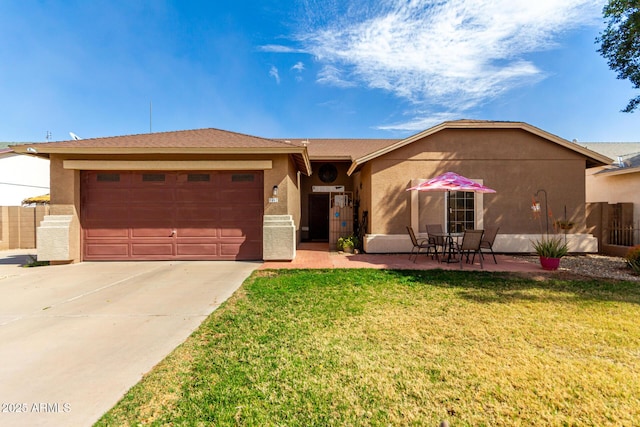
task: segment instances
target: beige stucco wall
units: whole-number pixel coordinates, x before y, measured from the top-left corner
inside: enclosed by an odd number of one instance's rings
[[[360,211],[361,219],[364,212],[368,212],[367,229],[363,231],[366,233],[371,233],[372,226],[371,224],[373,219],[371,210],[372,202],[372,188],[371,184],[372,180],[371,169],[371,164],[365,164],[363,168],[358,173],[358,178],[359,182],[358,186],[360,199]]]
[[[290,176],[290,160],[288,155],[278,155],[269,158],[273,161],[271,169],[264,170],[264,189],[265,215],[279,215],[290,214],[288,206],[290,202],[292,182]],[[273,186],[278,185],[278,202],[270,204],[269,199],[273,197]]]
[[[80,191],[80,171],[73,169],[65,169],[63,164],[65,160],[79,160],[110,161],[114,160],[143,161],[146,168],[152,168],[155,162],[188,161],[204,161],[208,160],[225,161],[251,161],[267,160],[271,161],[271,169],[264,169],[264,215],[290,215],[299,222],[299,198],[297,194],[297,177],[290,156],[286,154],[279,154],[267,155],[262,154],[258,155],[156,155],[149,156],[141,155],[106,155],[102,156],[94,155],[51,155],[51,202],[50,215],[57,216],[71,215],[72,219],[68,232],[68,249],[69,259],[59,262],[81,262]],[[272,189],[274,185],[279,185],[278,202],[270,204],[269,200],[272,196]],[[170,163],[162,163],[165,170]],[[57,236],[61,230],[56,229]]]
[[[67,259],[49,260],[54,263],[61,262],[77,262],[81,260],[81,232],[79,215],[80,211],[80,172],[76,170],[63,169],[64,156],[51,156],[50,159],[50,216],[71,216],[71,220],[67,231],[68,241],[65,247],[67,251],[57,251],[68,253]],[[39,229],[39,233],[43,233],[44,238],[47,231]]]
[[[565,205],[568,218],[577,223],[573,233],[580,232],[585,229],[585,159],[578,154],[540,137],[518,129],[447,129],[373,160],[361,172],[371,178],[371,205],[376,207],[370,211],[370,234],[406,234],[405,226],[411,224],[411,193],[404,190],[410,186],[412,179],[427,179],[448,171],[452,171],[473,179],[482,179],[484,184],[496,190],[496,194],[483,195],[484,225],[499,225],[501,234],[533,234],[541,232],[539,223],[533,219],[531,208],[533,194],[541,188],[547,191],[549,207],[556,218],[563,217]],[[420,228],[429,223],[444,223],[444,195],[439,193],[420,194]]]
[[[633,203],[633,211],[634,221],[640,220],[640,172],[615,175],[597,174],[602,168],[595,168],[587,171],[586,178],[586,202],[593,202],[622,203]]]
[[[288,202],[287,205],[288,213],[293,219],[296,229],[296,244],[300,241],[301,208],[301,192],[300,188],[302,176],[298,171],[294,161],[290,157],[289,161],[289,165],[287,177],[287,198]]]

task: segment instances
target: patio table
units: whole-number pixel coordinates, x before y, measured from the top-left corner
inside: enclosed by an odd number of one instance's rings
[[[446,256],[446,263],[459,262],[455,257],[457,253],[455,248],[454,239],[457,244],[459,242],[459,238],[463,236],[463,233],[455,232],[451,233],[444,232],[440,233],[432,233],[430,234],[436,237],[441,237],[443,240],[443,260]]]

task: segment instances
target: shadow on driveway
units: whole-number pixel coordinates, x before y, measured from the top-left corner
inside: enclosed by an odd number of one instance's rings
[[[26,264],[31,261],[31,255],[35,258],[35,254],[3,254],[0,251],[0,265],[4,265],[11,266],[9,265],[21,266]]]

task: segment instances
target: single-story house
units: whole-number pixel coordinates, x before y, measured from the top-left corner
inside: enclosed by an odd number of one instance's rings
[[[422,233],[427,223],[445,224],[446,218],[454,218],[453,227],[482,228],[491,223],[500,227],[495,249],[505,252],[531,252],[531,240],[542,233],[541,221],[534,219],[531,208],[534,194],[559,218],[564,215],[576,225],[567,236],[572,251],[596,252],[597,240],[585,231],[585,169],[611,164],[612,159],[525,123],[462,120],[446,122],[404,139],[387,140],[319,139],[268,139],[214,129],[189,130],[14,146],[16,152],[48,158],[51,162],[51,212],[38,229],[38,259],[54,261],[172,259],[293,260],[297,243],[304,240],[328,241],[333,245],[338,236],[359,233],[366,253],[407,252],[412,248],[406,229],[407,224]],[[445,199],[444,194],[408,192],[406,188],[447,171],[453,171],[497,190],[495,194],[459,193]]]
[[[42,195],[49,192],[49,161],[46,159],[20,155],[1,143],[0,148],[0,206],[20,206],[23,200],[30,197]]]

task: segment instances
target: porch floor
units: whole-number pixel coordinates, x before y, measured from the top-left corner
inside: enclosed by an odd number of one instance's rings
[[[296,258],[292,261],[265,261],[259,269],[319,269],[342,268],[364,268],[387,269],[420,270],[436,269],[459,270],[461,264],[441,262],[421,253],[414,264],[408,253],[398,254],[348,254],[330,250],[329,243],[320,243],[302,242],[297,249]],[[463,270],[513,272],[524,272],[547,273],[539,265],[507,255],[495,255],[499,263],[495,264],[490,254],[485,254],[484,269],[482,269],[477,256],[474,264],[463,263]]]

